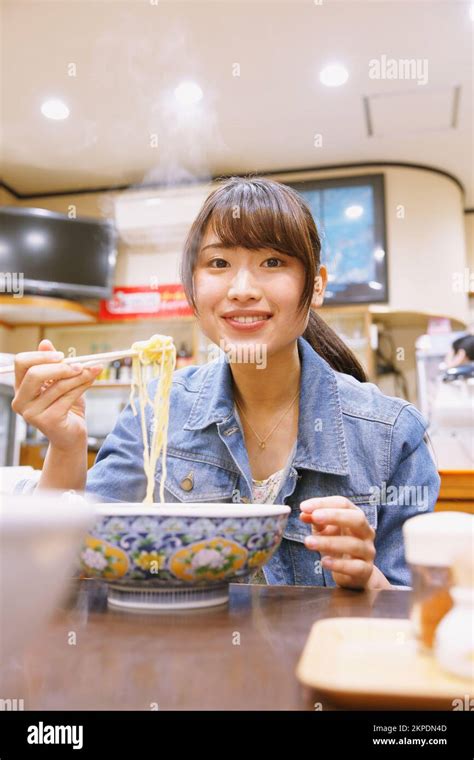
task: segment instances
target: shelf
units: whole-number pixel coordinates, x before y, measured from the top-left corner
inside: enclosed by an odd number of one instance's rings
[[[0,295],[0,321],[8,326],[28,325],[39,326],[50,326],[60,324],[84,324],[97,322],[97,316],[91,311],[78,303],[62,299],[44,296],[27,295],[17,298],[11,295]]]
[[[351,320],[358,315],[369,314],[372,322],[384,324],[388,327],[397,328],[410,328],[419,329],[426,331],[428,324],[428,320],[432,318],[445,318],[450,320],[452,325],[453,330],[465,329],[466,323],[461,320],[451,316],[443,314],[431,312],[424,312],[413,310],[397,310],[385,305],[373,304],[346,304],[342,305],[324,305],[320,310],[316,310],[323,318],[325,314],[331,317],[344,318]]]
[[[392,328],[412,328],[426,332],[429,319],[434,318],[443,318],[449,319],[453,330],[465,329],[466,323],[461,320],[447,315],[425,312],[399,310],[395,310],[385,306],[373,305],[368,306],[373,322],[380,323]]]

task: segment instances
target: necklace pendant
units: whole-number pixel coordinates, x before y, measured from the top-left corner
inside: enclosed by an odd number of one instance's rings
[[[259,443],[260,448],[263,449],[265,448],[265,441],[264,443],[263,441]]]

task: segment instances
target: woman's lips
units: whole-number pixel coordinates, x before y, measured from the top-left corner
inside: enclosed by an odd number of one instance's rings
[[[244,332],[253,332],[259,330],[265,324],[270,321],[271,317],[263,318],[256,321],[246,323],[237,321],[233,318],[229,318],[223,317],[222,319],[227,323],[233,328],[239,331]]]

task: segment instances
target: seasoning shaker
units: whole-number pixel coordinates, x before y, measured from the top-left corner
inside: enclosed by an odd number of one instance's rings
[[[450,591],[454,583],[453,564],[456,556],[472,547],[472,533],[474,522],[474,517],[466,513],[453,511],[423,513],[409,519],[403,524],[403,533],[406,560],[410,568],[412,577],[412,594],[410,616],[420,650],[431,652],[437,627],[443,618],[453,606],[453,600]]]
[[[460,677],[469,679],[474,683],[474,543],[471,535],[471,546],[466,548],[456,556],[452,569],[454,584],[450,591],[453,601],[453,607],[441,621],[435,632],[434,650],[435,656],[439,664],[445,671]]]

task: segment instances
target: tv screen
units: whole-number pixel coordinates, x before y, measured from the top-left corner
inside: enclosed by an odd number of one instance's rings
[[[114,225],[110,221],[85,218],[71,219],[66,215],[41,209],[30,208],[0,207],[0,271],[14,273],[22,277],[24,291],[31,293],[46,293],[51,295],[105,297],[111,296],[116,258],[116,243],[117,237]]]
[[[386,237],[385,228],[384,179],[382,174],[316,181],[307,181],[287,183],[303,196],[316,222],[322,243],[321,262],[328,268],[328,284],[325,297],[325,305],[338,304],[384,302],[388,300]]]

